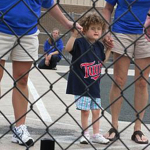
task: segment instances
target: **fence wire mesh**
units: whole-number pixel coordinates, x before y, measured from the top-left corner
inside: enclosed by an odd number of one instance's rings
[[[17,121],[27,115],[28,116],[31,115],[35,120],[28,120],[27,116],[27,123],[35,126],[29,127],[30,135],[34,134],[35,142],[34,140],[34,145],[39,142],[42,138],[50,138],[54,140],[56,145],[56,150],[76,150],[87,149],[91,150],[108,149],[132,149],[128,143],[126,143],[122,136],[138,119],[146,129],[149,134],[150,129],[148,125],[143,121],[139,117],[142,112],[148,110],[150,106],[150,104],[146,105],[140,112],[137,112],[130,100],[126,97],[124,93],[134,85],[139,80],[144,79],[149,87],[150,83],[144,76],[144,71],[150,67],[149,63],[143,70],[137,65],[133,58],[130,57],[127,52],[130,47],[136,44],[137,41],[144,36],[144,33],[134,40],[131,44],[126,47],[124,45],[120,40],[111,30],[112,26],[127,13],[130,12],[139,23],[144,29],[144,26],[140,21],[137,16],[133,13],[131,7],[139,0],[135,0],[130,3],[126,0],[124,0],[128,6],[128,10],[122,14],[119,18],[110,24],[106,21],[102,14],[96,6],[97,0],[92,0],[92,6],[86,11],[81,14],[72,13],[68,13],[60,2],[61,1],[57,0],[56,4],[51,8],[43,12],[39,18],[36,14],[28,5],[25,0],[18,0],[18,2],[16,3],[5,12],[0,14],[0,21],[4,23],[16,37],[16,42],[12,46],[8,52],[3,55],[0,59],[2,59],[5,55],[13,50],[16,46],[20,45],[27,55],[32,58],[33,64],[31,68],[17,80],[14,79],[12,73],[7,68],[8,66],[4,67],[0,65],[2,70],[4,70],[6,78],[11,83],[8,87],[4,88],[1,94],[0,116],[1,120],[0,131],[0,140],[3,141],[8,134],[13,133],[13,128]],[[123,98],[124,100],[134,113],[136,113],[136,117],[132,121],[128,123],[119,131],[119,135],[117,139],[107,145],[102,145],[94,144],[89,141],[89,146],[82,146],[78,143],[79,139],[83,136],[84,131],[81,126],[80,120],[79,113],[75,114],[74,107],[75,103],[74,98],[68,96],[68,99],[64,98],[66,86],[63,81],[71,70],[78,76],[72,68],[73,64],[77,62],[82,56],[86,54],[81,55],[77,60],[72,63],[70,62],[71,56],[64,52],[61,53],[66,66],[71,66],[66,70],[59,74],[61,75],[51,76],[51,71],[45,71],[41,70],[37,67],[40,60],[44,57],[44,53],[40,54],[38,60],[34,60],[23,45],[20,42],[22,38],[36,26],[38,26],[42,32],[39,36],[39,38],[44,36],[44,38],[51,37],[50,31],[45,27],[46,23],[42,20],[51,10],[55,5],[59,6],[59,7],[68,19],[76,23],[84,16],[91,11],[95,11],[104,19],[106,23],[109,27],[107,32],[98,40],[100,40],[108,33],[110,33],[117,39],[124,49],[124,53],[118,58],[114,61],[112,61],[108,64],[103,64],[103,73],[100,77],[101,81],[107,76],[110,82],[116,84],[120,91],[120,96],[116,98],[113,102],[109,104],[109,100],[106,107],[101,106],[101,114],[99,118],[92,123],[90,123],[88,127],[90,130],[92,126],[98,119],[103,120],[100,124],[108,124],[108,126],[113,127],[110,117],[108,118],[106,114],[109,108],[116,102]],[[28,9],[28,11],[32,12],[38,21],[35,25],[27,31],[22,36],[18,36],[12,28],[8,24],[5,20],[5,15],[19,4],[21,1]],[[129,83],[125,88],[121,88],[121,86],[116,83],[114,77],[109,73],[114,64],[122,58],[123,56],[127,56],[130,60],[140,72],[140,76]],[[10,100],[10,95],[13,89],[15,89],[25,98],[28,103],[28,109],[26,113],[18,119],[14,121],[14,119],[11,114],[13,111],[6,104],[2,107],[3,101]],[[33,96],[34,98],[34,102],[31,97],[27,98],[16,84],[29,73],[34,76],[41,83],[38,88],[41,89],[37,95],[36,91]],[[56,119],[52,121],[47,115],[47,121],[45,118],[41,117],[42,113],[37,110],[37,107],[42,107],[41,102],[42,98],[49,111],[50,112],[55,112],[52,117]],[[65,44],[68,39],[70,35],[71,31],[75,26],[72,29],[68,30],[61,34],[60,38],[65,39]],[[89,87],[93,85],[97,81],[94,81],[91,85],[87,86],[79,77],[79,81],[87,87],[84,92],[81,96],[89,90]],[[38,82],[32,77],[33,82],[29,80],[29,89],[32,90],[32,83]],[[141,149],[150,149],[149,144],[145,144]],[[34,148],[26,145],[23,149],[29,150]],[[117,147],[118,140],[121,144],[122,148]],[[106,131],[109,129],[102,125],[102,128]],[[108,96],[107,99],[109,99],[108,93],[103,92],[103,94]],[[73,125],[70,125],[70,130],[67,126],[70,122]],[[43,50],[43,40],[40,44]],[[0,142],[0,146],[1,145],[6,142]],[[94,52],[93,55],[98,58]],[[4,109],[7,106],[9,110]],[[89,93],[89,95],[93,100],[93,98]],[[5,86],[4,82],[1,84]],[[92,51],[90,48],[88,51]],[[62,124],[59,122],[65,122]],[[6,144],[6,150],[8,149]],[[10,111],[11,113],[7,113]],[[60,140],[60,136],[62,140]]]

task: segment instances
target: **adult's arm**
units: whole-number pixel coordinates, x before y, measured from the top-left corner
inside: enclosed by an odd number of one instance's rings
[[[150,43],[150,11],[149,11],[144,25],[146,33],[145,32],[145,37]]]
[[[107,2],[106,2],[105,6],[103,10],[103,15],[105,19],[106,19],[109,24],[111,23],[111,16],[114,9],[114,6]]]
[[[56,49],[54,46],[55,51],[49,54],[49,55],[53,56],[51,55],[56,55],[60,53],[58,52],[62,52],[64,46],[63,43],[62,39],[59,39],[56,43]]]
[[[49,43],[47,39],[44,44],[44,51],[45,53],[48,52],[49,49],[51,49],[51,45]]]
[[[73,22],[68,20],[61,11],[57,5],[56,5],[49,11],[51,12],[49,12],[51,16],[61,23],[65,28],[70,29],[73,27]],[[77,23],[76,24],[76,28],[80,30],[83,28]]]
[[[114,6],[111,4],[107,2],[106,3],[106,4],[103,10],[103,15],[105,19],[108,23],[107,25],[107,29],[109,29],[109,25],[111,22],[111,16],[114,9]],[[109,48],[112,48],[113,46],[113,40],[111,36],[110,31],[105,37],[103,41],[105,45]]]
[[[64,47],[64,45],[62,39],[59,39],[57,42],[57,49],[62,52],[62,51]]]

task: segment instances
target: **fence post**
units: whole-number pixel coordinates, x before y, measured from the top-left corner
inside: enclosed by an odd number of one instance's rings
[[[41,146],[40,150],[55,150],[55,141],[52,139],[44,138],[46,139],[42,139],[41,142]]]

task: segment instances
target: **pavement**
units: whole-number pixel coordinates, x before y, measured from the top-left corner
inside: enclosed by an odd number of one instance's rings
[[[12,91],[11,89],[13,86],[12,78],[10,76],[12,73],[11,67],[11,63],[7,61],[6,67],[10,75],[5,72],[1,85],[2,95],[0,106],[0,150],[48,150],[46,149],[41,149],[41,140],[45,138],[51,138],[52,135],[55,140],[55,150],[102,150],[106,149],[111,150],[127,150],[125,149],[134,150],[150,150],[150,146],[145,144],[141,145],[135,143],[131,140],[131,136],[133,132],[133,128],[134,124],[128,121],[119,121],[120,138],[114,142],[110,142],[108,145],[96,144],[91,143],[87,145],[80,145],[79,140],[82,131],[80,125],[81,120],[80,117],[80,111],[75,110],[74,96],[65,94],[66,89],[67,81],[64,76],[69,70],[68,65],[64,65],[60,64],[57,66],[57,70],[39,70],[35,68],[31,70],[28,84],[30,93],[29,98],[30,102],[26,122],[27,126],[30,133],[35,140],[35,143],[33,147],[29,148],[12,143],[11,142],[12,133],[9,128],[10,125],[14,123],[14,118],[11,99]],[[105,110],[104,116],[101,117],[100,122],[100,133],[105,134],[110,128],[111,115]],[[142,130],[146,136],[150,139],[150,124],[142,125]],[[89,130],[92,136],[92,127],[90,126]],[[108,96],[108,94],[103,91],[102,95]],[[91,114],[88,122],[91,123]],[[49,150],[53,150],[51,147]],[[31,104],[33,104],[31,108]]]

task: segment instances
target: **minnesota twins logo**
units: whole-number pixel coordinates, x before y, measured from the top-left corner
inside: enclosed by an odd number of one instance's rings
[[[93,62],[89,63],[82,63],[80,66],[81,68],[84,67],[85,74],[84,78],[87,78],[92,77],[90,78],[94,80],[98,79],[99,75],[100,77],[102,65],[101,63],[97,64],[96,65],[94,60]]]

